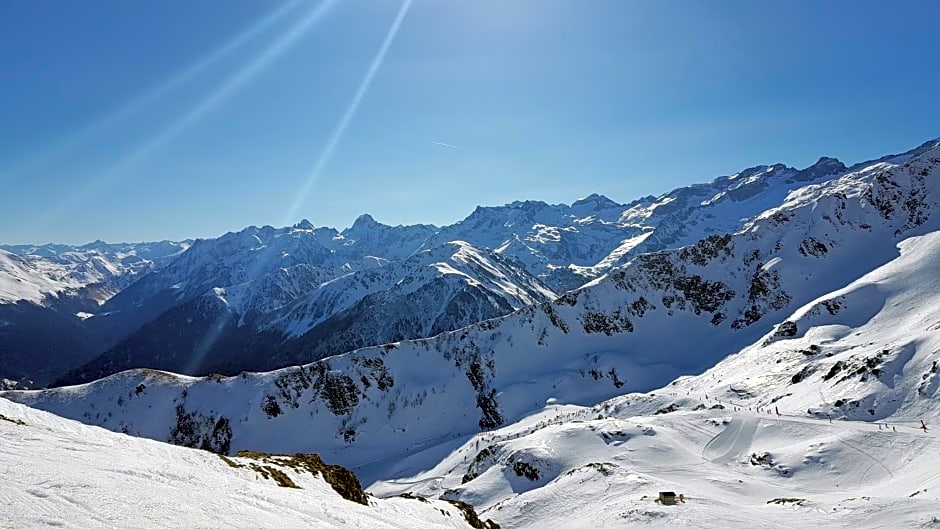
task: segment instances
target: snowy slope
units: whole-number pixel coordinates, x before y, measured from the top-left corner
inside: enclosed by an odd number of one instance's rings
[[[934,232],[900,242],[900,256],[842,288],[826,294],[798,309],[764,338],[697,377],[680,380],[673,388],[711,395],[752,406],[775,406],[779,413],[867,421],[881,421],[916,426],[922,418],[935,424],[940,418],[940,255],[940,233]]]
[[[35,265],[20,257],[4,250],[0,250],[0,303],[15,303],[21,300],[39,304],[49,295],[54,295],[74,285],[55,280],[42,272]]]
[[[690,247],[642,255],[604,277],[553,302],[525,307],[510,315],[431,338],[364,349],[297,368],[226,378],[188,378],[145,371],[127,372],[87,385],[39,392],[9,393],[9,397],[62,415],[151,438],[224,450],[252,447],[277,452],[315,450],[340,463],[355,467],[502,425],[539,410],[550,397],[566,403],[592,404],[631,390],[649,390],[681,375],[701,372],[725,357],[761,339],[795,310],[899,257],[898,243],[939,229],[940,157],[934,150],[902,166],[876,164],[824,183],[805,186],[790,192],[782,204],[755,217],[738,234],[708,237]],[[211,428],[221,418],[231,421],[232,435],[217,440]],[[180,422],[202,424],[193,437],[173,435]],[[137,395],[140,384],[149,389]]]
[[[366,468],[366,474],[385,476],[369,489],[379,496],[404,493],[466,500],[506,527],[538,527],[559,523],[567,527],[702,526],[790,527],[809,523],[825,527],[933,527],[940,524],[940,479],[935,462],[940,443],[934,430],[921,431],[921,421],[934,428],[940,420],[940,231],[901,240],[898,257],[847,285],[798,308],[769,334],[702,374],[680,379],[651,393],[620,396],[590,408],[554,406],[512,425],[451,443],[442,457],[431,449],[411,454],[379,468]],[[652,502],[659,490],[674,490],[687,496],[686,503],[673,508]]]
[[[382,499],[368,498],[368,506],[342,498],[320,475],[248,457],[235,457],[226,461],[211,453],[139,439],[80,424],[0,399],[0,475],[0,528],[45,527],[97,528],[140,527],[183,528],[203,527],[364,528],[470,528],[462,510],[453,503],[402,498]],[[277,486],[270,469],[281,472],[295,487]]]
[[[0,245],[0,259],[8,262],[11,253],[19,257],[21,262],[40,275],[32,279],[20,277],[20,285],[29,283],[40,292],[19,297],[0,294],[0,302],[14,302],[20,299],[42,304],[50,296],[55,297],[66,296],[89,300],[99,304],[144,274],[160,268],[187,249],[191,241],[176,242],[166,241],[161,242],[108,244],[101,240],[80,246],[48,244],[39,246],[25,245]],[[7,265],[0,263],[0,286],[8,282],[15,274]]]
[[[481,513],[506,527],[631,528],[635,527],[772,528],[805,526],[874,528],[901,527],[934,527],[940,523],[940,480],[934,463],[940,444],[936,436],[899,423],[892,431],[879,430],[877,424],[782,416],[732,408],[714,409],[715,399],[665,388],[652,395],[635,394],[616,398],[593,407],[553,406],[510,426],[454,441],[443,450],[418,451],[392,463],[381,472],[388,477],[368,487],[377,496],[409,493],[430,498],[457,498],[474,504]],[[658,491],[680,492],[686,500],[675,507],[656,503]]]

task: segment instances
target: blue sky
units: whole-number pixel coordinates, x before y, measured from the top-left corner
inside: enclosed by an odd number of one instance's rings
[[[126,241],[215,236],[253,224],[285,225],[307,217],[317,225],[344,227],[365,211],[384,223],[452,223],[479,205],[496,205],[523,198],[567,203],[597,191],[622,203],[766,162],[806,167],[822,155],[835,155],[847,163],[908,149],[940,134],[940,72],[938,68],[940,4],[933,1],[637,2],[625,0],[414,0],[405,13],[399,0],[282,1],[238,0],[87,1],[0,1],[0,243]],[[401,16],[397,34],[388,31]]]

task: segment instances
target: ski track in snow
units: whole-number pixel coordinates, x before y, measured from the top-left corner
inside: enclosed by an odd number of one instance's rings
[[[715,463],[725,463],[733,461],[744,455],[750,446],[757,428],[760,418],[741,414],[737,414],[721,433],[710,441],[703,449],[703,457]]]

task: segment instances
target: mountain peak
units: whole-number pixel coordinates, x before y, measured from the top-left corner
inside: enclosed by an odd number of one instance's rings
[[[537,200],[526,200],[522,201],[518,200],[510,203],[505,206],[507,207],[517,209],[521,209],[527,211],[533,211],[541,209],[548,207],[548,204],[545,202]]]
[[[929,140],[920,145],[914,149],[904,154],[906,154],[913,158],[932,150],[940,147],[940,138],[934,138],[936,139]]]
[[[833,175],[847,171],[848,169],[841,161],[836,158],[823,156],[819,158],[817,162],[810,166],[799,171],[792,179],[803,182],[807,181],[811,181],[823,176]]]
[[[99,238],[91,242],[78,246],[78,248],[85,249],[98,249],[104,247],[109,246],[109,243]]]
[[[577,200],[571,204],[572,208],[580,206],[593,206],[594,210],[606,209],[620,207],[621,205],[607,197],[603,195],[595,193],[593,193],[585,197]]]
[[[302,219],[301,221],[292,226],[293,229],[302,230],[314,230],[314,225],[307,219]]]
[[[370,214],[366,213],[361,215],[356,219],[350,229],[366,229],[381,226]]]
[[[841,161],[836,158],[823,156],[811,167],[836,167],[840,169],[845,169],[845,165]]]

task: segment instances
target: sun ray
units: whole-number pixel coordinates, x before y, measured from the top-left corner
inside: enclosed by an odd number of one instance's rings
[[[303,3],[299,0],[290,0],[211,52],[156,86],[79,130],[63,138],[57,143],[47,147],[42,151],[31,158],[20,161],[13,166],[0,172],[0,176],[23,174],[60,157],[148,107],[169,93],[190,81],[235,51],[256,38]]]
[[[72,205],[84,203],[92,197],[94,192],[111,183],[135,165],[155,152],[167,142],[189,127],[217,107],[258,74],[284,52],[292,46],[316,23],[326,15],[338,0],[323,0],[300,20],[293,25],[288,32],[278,38],[246,65],[230,76],[225,81],[193,107],[157,134],[90,180],[81,190],[68,196],[56,206],[47,209],[44,216],[34,221],[38,223],[47,222],[58,217]]]
[[[294,201],[286,211],[280,225],[287,225],[294,221],[296,216],[303,205],[330,159],[334,151],[361,103],[399,30],[409,10],[413,0],[404,0],[394,20],[381,45],[340,120],[317,159],[312,169],[306,177]]]
[[[390,28],[338,124],[325,147],[321,152],[312,170],[308,175],[297,199],[291,207],[281,225],[286,225],[298,211],[322,170],[327,163],[366,93],[387,52],[399,30],[413,0],[404,0]],[[217,316],[187,362],[187,368],[192,372],[199,367],[220,336],[229,314],[224,312]],[[251,265],[250,277],[256,276],[258,272],[267,267],[273,256],[269,251],[265,256],[257,258]]]

